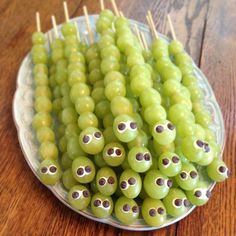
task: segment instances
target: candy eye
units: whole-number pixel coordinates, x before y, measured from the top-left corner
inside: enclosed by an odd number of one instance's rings
[[[168,123],[167,126],[169,130],[174,130],[175,128],[175,127],[172,123]]]
[[[202,193],[200,190],[196,190],[198,191],[195,191],[194,195],[198,198],[201,197]]]
[[[97,207],[101,205],[101,200],[97,199],[94,201],[94,206]]]
[[[200,140],[197,140],[196,143],[198,147],[202,148],[204,146],[204,142]]]
[[[132,210],[134,213],[138,213],[139,209],[138,210],[138,206],[134,206],[133,205]]]
[[[126,181],[122,181],[120,184],[121,189],[126,189],[127,188],[127,184]]]
[[[74,199],[78,199],[80,195],[79,192],[73,192],[72,195],[73,200]]]
[[[103,201],[103,204],[102,204],[104,208],[108,208],[110,205],[109,201],[107,200]]]
[[[204,143],[204,150],[206,153],[210,152],[210,148],[208,143]]]
[[[54,174],[55,172],[56,174],[57,168],[56,166],[50,166],[49,171]]]
[[[210,198],[211,197],[211,193],[208,189],[206,193],[207,198]]]
[[[130,124],[130,128],[134,130],[137,129],[137,124],[135,122],[131,122]]]
[[[116,155],[119,156],[122,154],[121,150],[119,148],[115,150]]]
[[[184,205],[185,207],[189,207],[190,206],[190,202],[186,199],[184,199]]]
[[[162,133],[164,131],[164,127],[161,125],[157,125],[155,129],[156,132],[158,133]]]
[[[160,206],[157,210],[158,214],[162,215],[163,213],[164,215],[164,209],[161,207]]]
[[[177,156],[173,156],[172,158],[172,162],[176,164],[177,163],[179,162],[179,158]]]
[[[101,132],[96,132],[93,134],[96,139],[100,139],[102,135]]]
[[[175,199],[174,201],[174,205],[178,207],[180,207],[182,204],[183,203],[181,199]]]
[[[100,178],[98,182],[100,186],[104,186],[106,182],[106,180],[104,178]]]
[[[149,215],[152,217],[156,216],[156,210],[154,209],[150,209],[149,211]]]
[[[136,156],[136,160],[139,161],[143,160],[143,158],[144,158],[142,153],[137,153]]]
[[[86,198],[89,197],[89,191],[88,190],[84,190],[83,192],[83,196]]]
[[[114,153],[114,149],[113,148],[109,148],[107,151],[107,153],[109,156],[113,154]]]
[[[126,124],[124,123],[119,123],[118,126],[118,130],[120,131],[124,131],[126,128]]]
[[[196,171],[191,171],[190,174],[191,178],[195,179],[197,176],[198,175]]]
[[[151,157],[150,159],[150,154],[149,153],[145,153],[144,156],[145,161],[150,161]]]
[[[160,186],[163,186],[164,184],[164,179],[163,178],[159,178],[156,180],[156,184]]]
[[[225,166],[221,166],[218,168],[220,173],[224,173],[226,171],[226,167]]]
[[[162,161],[163,165],[166,166],[169,164],[169,160],[166,158],[165,157]]]
[[[109,184],[114,184],[115,182],[115,181],[114,177],[110,176],[107,181]]]
[[[182,172],[181,171],[180,176],[182,179],[186,179],[187,177],[187,173],[186,172]]]
[[[83,139],[83,143],[87,144],[91,141],[91,137],[88,135],[84,135]]]
[[[172,187],[173,183],[173,181],[171,180],[167,180],[167,185],[170,189]]]
[[[84,169],[80,167],[80,168],[77,169],[77,174],[78,176],[82,176],[84,173]]]
[[[92,170],[93,169],[89,166],[86,166],[85,168],[85,172],[90,173]]]
[[[123,205],[123,211],[127,212],[128,211],[130,210],[130,206],[128,204],[124,204],[126,205]]]
[[[128,183],[131,185],[135,185],[136,181],[136,179],[132,177],[128,179]]]
[[[45,174],[48,170],[47,167],[42,167],[41,169],[41,173]]]

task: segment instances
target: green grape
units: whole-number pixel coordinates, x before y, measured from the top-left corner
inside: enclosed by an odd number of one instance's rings
[[[48,60],[48,57],[47,52],[43,51],[37,51],[37,53],[33,53],[32,58],[33,64],[47,64]]]
[[[189,99],[191,98],[191,95],[189,91],[186,87],[182,86],[181,87],[181,88],[178,94],[182,95]]]
[[[53,102],[52,106],[53,106],[52,110],[54,111],[52,112],[59,113],[62,109],[62,99],[60,98],[56,98]]]
[[[165,152],[159,157],[158,162],[158,166],[161,172],[167,176],[172,177],[176,175],[181,171],[182,165],[181,161],[178,155],[174,153],[170,152]]]
[[[59,150],[63,153],[67,151],[67,140],[65,136],[64,136],[62,137],[61,137],[58,144],[59,148]]]
[[[110,21],[113,21],[114,17],[114,15],[112,11],[108,9],[105,9],[101,11],[99,16],[102,17],[108,18]]]
[[[60,39],[61,38],[57,38],[53,40],[51,44],[52,51],[53,50],[56,48],[63,48],[64,46],[64,40]]]
[[[169,66],[172,64],[172,63],[169,57],[162,57],[164,58],[159,58],[156,63],[155,65],[155,69],[156,69],[158,73],[161,73],[164,67]]]
[[[52,104],[50,99],[46,97],[42,96],[38,96],[40,97],[36,97],[34,104],[35,110],[38,112],[51,112],[52,110]]]
[[[101,63],[101,70],[103,74],[107,74],[108,72],[115,71],[119,71],[120,67],[119,62],[116,58],[112,57],[108,57],[104,59],[103,59]]]
[[[170,96],[176,93],[179,93],[181,89],[181,83],[179,81],[172,79],[165,81],[164,86],[163,84],[163,89],[166,96]]]
[[[184,95],[179,93],[176,93],[172,95],[170,99],[170,105],[177,104],[183,104],[187,110],[188,109],[191,113],[192,108],[192,104],[191,100]]]
[[[65,132],[65,130],[66,126],[63,124],[59,124],[58,128],[57,129],[57,133],[58,137],[60,137],[64,136]]]
[[[129,142],[135,139],[138,133],[137,128],[137,124],[135,120],[130,116],[124,114],[116,117],[113,123],[113,129],[114,133],[119,140],[123,142]]]
[[[44,45],[40,44],[37,44],[33,46],[31,50],[31,54],[34,55],[35,55],[39,52],[40,54],[40,52],[44,52],[47,53],[47,50]],[[38,65],[40,65],[39,63]],[[41,65],[43,65],[42,63]]]
[[[45,160],[40,163],[38,171],[41,182],[47,185],[55,185],[60,179],[61,175],[61,171],[60,166],[59,166],[57,161],[53,160]]]
[[[59,69],[61,70],[57,70],[55,75],[55,79],[58,85],[61,85],[67,81],[67,73],[66,69]]]
[[[199,86],[193,85],[188,86],[187,88],[189,91],[191,95],[191,99],[193,102],[201,100],[203,98],[203,94],[202,90]]]
[[[199,179],[199,175],[196,169],[192,164],[188,163],[182,163],[182,167],[181,172],[176,175],[175,178],[176,181],[179,186],[184,190],[191,190],[195,188]]]
[[[93,163],[88,157],[80,156],[73,160],[72,165],[72,173],[74,178],[80,183],[88,183],[92,181],[95,177],[96,172],[95,167]]]
[[[32,41],[33,45],[35,45],[39,44],[44,45],[46,42],[46,38],[44,34],[45,33],[39,32],[34,32],[32,36]]]
[[[106,127],[104,131],[103,130],[103,134],[105,141],[105,143],[116,142],[118,142],[119,141],[117,137],[115,136],[112,125],[111,127]]]
[[[78,44],[78,39],[76,35],[69,35],[65,37],[65,42],[64,40],[65,46]]]
[[[107,100],[103,100],[99,102],[98,102],[95,108],[95,113],[98,118],[102,119],[106,114],[110,113],[110,104]]]
[[[68,96],[63,96],[61,100],[61,105],[63,109],[70,107],[73,108],[73,103],[71,101],[70,96],[66,95]]]
[[[196,126],[193,122],[187,120],[187,121],[184,122],[180,121],[176,124],[177,133],[177,137],[178,136],[182,138],[189,136],[194,136],[195,132]]]
[[[135,53],[128,55],[127,60],[127,66],[130,68],[134,66],[135,65],[139,64],[141,65],[145,63],[144,59],[142,55],[143,54],[138,53]]]
[[[103,84],[103,76],[100,69],[98,68],[94,68],[94,69],[90,71],[88,78],[89,82],[95,87],[96,87],[95,84],[97,81],[102,81],[102,86]]]
[[[85,63],[85,59],[83,54],[81,52],[77,51],[78,52],[75,52],[71,54],[69,59],[69,63],[75,63],[80,62],[81,63]]]
[[[99,16],[99,18],[96,23],[96,28],[97,32],[101,33],[108,28],[112,27],[111,26],[111,22],[109,18],[108,20],[108,18]]]
[[[101,49],[106,47],[110,45],[113,45],[115,42],[114,38],[112,37],[114,36],[108,35],[102,35],[102,36],[99,41],[98,44],[99,49],[101,50]]]
[[[44,126],[43,126],[38,129],[36,131],[37,140],[41,143],[46,142],[54,142],[55,140],[55,136],[53,131],[50,127]]]
[[[188,63],[182,62],[184,63],[180,63],[179,62],[178,67],[181,71],[183,76],[188,75],[190,75],[194,73],[194,68],[192,64],[192,62],[186,62]]]
[[[73,160],[79,156],[84,156],[85,154],[85,153],[82,149],[79,143],[79,137],[77,136],[73,136],[69,138],[68,137],[67,147],[67,151],[69,158]]]
[[[125,82],[125,78],[120,72],[116,71],[111,71],[107,73],[104,78],[104,85],[107,86],[110,82],[118,80],[119,81],[120,81],[125,84],[126,80]]]
[[[154,40],[153,40],[151,48],[153,50],[156,48],[167,48],[168,46],[167,42],[165,40],[158,38]]]
[[[117,96],[113,98],[111,102],[111,111],[114,116],[117,116],[123,114],[132,115],[133,111],[133,108],[131,102],[126,98],[121,96]]]
[[[77,210],[81,210],[86,209],[89,204],[90,204],[91,196],[89,191],[85,186],[81,185],[75,185],[77,186],[73,186],[68,193],[68,201],[71,206]]]
[[[51,99],[52,95],[51,91],[49,87],[44,85],[45,86],[37,86],[35,90],[35,97],[48,97],[46,98]]]
[[[49,76],[49,82],[50,88],[52,88],[56,87],[57,83],[55,79],[55,75],[53,74]]]
[[[169,45],[169,54],[174,55],[175,55],[182,52],[183,50],[184,52],[184,48],[183,45],[180,41],[176,40],[172,40]]]
[[[152,88],[153,84],[153,81],[150,79],[146,79],[142,77],[144,76],[138,76],[136,77],[131,80],[130,87],[133,94],[137,96],[140,96],[141,94],[144,90]]]
[[[143,147],[147,146],[148,142],[148,138],[146,133],[142,130],[138,130],[138,133],[135,139],[128,143],[128,148],[131,149],[134,147]]]
[[[81,132],[79,138],[79,142],[82,148],[86,153],[91,154],[96,154],[102,151],[104,146],[104,138],[102,132],[98,129],[94,127],[88,127]]]
[[[104,91],[105,91],[103,87],[98,87],[94,88],[91,94],[91,96],[94,100],[96,104],[97,103],[101,101],[106,99]]]
[[[66,45],[64,49],[64,54],[66,59],[67,58],[68,59],[71,55],[72,54],[78,51],[78,45],[76,44],[68,44],[70,45]]]
[[[56,144],[54,142],[44,141],[46,142],[42,142],[39,148],[39,154],[41,159],[44,160],[54,160],[58,158],[58,150]]]
[[[110,196],[106,196],[100,193],[95,193],[97,194],[94,194],[91,200],[91,208],[92,212],[96,217],[104,219],[109,217],[112,214],[113,208],[114,207],[112,198]]]
[[[98,48],[96,44],[92,44],[94,45],[90,45],[90,46],[87,50],[85,56],[85,57],[87,61],[88,62],[96,58],[99,58],[99,52]]]
[[[229,170],[223,161],[217,158],[215,158],[211,163],[211,164],[207,166],[207,173],[210,178],[214,181],[218,182],[222,182],[223,181],[231,175],[231,174]]]
[[[70,75],[73,71],[78,70],[84,73],[86,73],[86,68],[85,64],[80,62],[75,62],[77,63],[72,63],[68,65],[67,70],[68,75],[70,76]]]
[[[210,113],[209,113],[206,111],[200,111],[196,113],[195,114],[195,118],[197,123],[201,125],[205,128],[208,128],[212,121],[212,119]]]
[[[64,37],[66,37],[72,35],[76,35],[77,31],[75,26],[73,22],[70,22],[63,24],[61,30]]]
[[[175,146],[174,142],[172,142],[168,144],[164,145],[162,145],[155,141],[155,138],[153,141],[153,147],[155,151],[156,155],[158,155],[158,156],[162,154],[164,152],[174,152],[175,150]]]
[[[135,120],[137,124],[137,126],[141,129],[143,126],[143,121],[141,115],[138,114],[138,113],[134,113],[130,115],[135,119]]]
[[[68,190],[75,186],[77,183],[77,182],[74,178],[72,174],[71,168],[70,168],[68,169],[67,169],[63,172],[62,177],[62,182],[65,188]]]
[[[113,124],[114,118],[112,114],[110,113],[106,113],[104,116],[103,120],[103,124],[104,128],[111,127]]]
[[[60,86],[56,86],[53,90],[53,97],[56,98],[60,98],[61,96]]]
[[[62,48],[56,48],[52,50],[51,56],[53,63],[56,63],[54,64],[59,63],[57,62],[61,60],[64,59],[64,49]]]
[[[45,73],[41,72],[40,72],[36,74],[34,78],[35,84],[37,87],[40,86],[48,86],[48,77]]]
[[[85,112],[81,114],[78,119],[78,125],[81,130],[83,130],[89,127],[98,127],[98,120],[95,114],[91,112]]]
[[[194,113],[200,112],[201,111],[205,109],[203,106],[204,105],[200,102],[202,101],[194,101],[196,102],[192,102],[192,105],[193,109],[192,109]]]
[[[136,77],[137,76],[142,76],[143,78],[145,77],[147,79],[151,79],[151,74],[149,69],[148,68],[147,64],[141,64],[143,65],[137,64],[139,65],[134,65],[131,69],[130,74],[130,78],[132,79]]]
[[[90,90],[88,86],[84,83],[77,83],[73,85],[70,92],[70,97],[73,103],[75,103],[75,102],[78,97],[85,96],[89,96],[90,94]]]
[[[175,80],[180,82],[182,79],[182,74],[178,67],[177,67],[173,65],[167,65],[163,67],[161,73],[161,77],[163,81],[164,81],[171,80],[169,79]]]
[[[101,168],[107,165],[108,164],[104,161],[103,154],[101,153],[97,153],[99,154],[94,155],[93,162],[94,160],[95,165],[99,167],[100,168]]]
[[[71,85],[71,87],[77,83],[84,83],[86,82],[86,78],[85,74],[78,69],[75,69],[75,70],[71,72],[68,78],[68,83],[70,87]]]
[[[135,171],[141,173],[146,172],[150,167],[152,163],[152,158],[151,154],[147,148],[143,147],[134,147],[129,151],[128,156],[128,162],[131,168]]]
[[[216,136],[214,131],[210,129],[206,128],[205,131],[205,139],[209,142],[214,142],[216,140]]]
[[[184,215],[188,210],[190,206],[191,205],[186,196],[184,192],[178,188],[171,188],[168,194],[163,200],[164,205],[168,214],[174,217],[180,217]]]
[[[118,81],[111,81],[105,88],[105,94],[106,98],[110,101],[117,96],[123,96],[123,98],[126,94],[126,88],[124,84],[122,82]]]
[[[42,73],[46,75],[48,75],[48,67],[44,64],[36,64],[33,69],[33,72],[34,76],[38,74],[38,73]]]
[[[140,100],[141,105],[145,108],[153,104],[157,104],[157,105],[161,104],[161,97],[159,92],[152,88],[147,88],[149,89],[146,89],[141,93],[139,98]]]
[[[33,128],[37,130],[38,129],[41,127],[46,126],[51,126],[52,124],[52,119],[50,115],[50,114],[43,112],[38,112],[40,113],[36,113],[34,116],[32,124]]]
[[[108,57],[108,55],[115,58],[119,61],[121,57],[119,49],[114,45],[110,45],[106,47],[101,50],[101,58],[104,59]]]
[[[66,170],[71,167],[72,163],[72,161],[69,157],[66,151],[65,154],[64,152],[61,158],[61,164],[62,168]]]
[[[174,58],[175,60],[176,65],[183,64],[192,64],[192,59],[187,53],[183,51],[183,52],[176,54]]]
[[[204,128],[200,125],[199,124],[195,124],[195,127],[194,136],[198,138],[203,140],[204,138],[205,140],[205,136],[206,136]]]
[[[158,227],[162,225],[166,222],[166,211],[165,207],[161,201],[156,199],[148,198],[147,198],[143,201],[142,208],[142,215],[146,223],[151,226]]]
[[[172,185],[172,181],[166,176],[161,173],[160,171],[156,170],[149,170],[146,174],[143,181],[144,188],[147,194],[152,198],[157,199],[161,199],[165,197],[168,193]]]
[[[76,123],[77,119],[77,114],[74,108],[70,107],[66,107],[68,108],[63,109],[62,114],[62,120],[65,125],[67,125],[71,123]]]
[[[115,142],[113,142],[106,145],[103,150],[103,158],[106,164],[110,166],[117,166],[121,165],[125,158],[125,154],[126,155],[124,147],[119,143]]]
[[[204,205],[209,199],[211,195],[211,193],[209,189],[208,191],[208,187],[206,183],[202,181],[198,181],[198,182],[195,188],[190,191],[189,191],[184,192],[186,193],[188,199],[193,205],[200,206]]]
[[[124,37],[124,35],[122,38],[121,34],[117,39],[117,45],[121,52],[125,52],[126,49],[130,47],[132,47],[133,43],[133,38],[132,38],[128,35]]]
[[[93,99],[89,96],[81,96],[83,97],[78,97],[75,102],[75,108],[78,113],[79,114],[81,115],[82,113],[89,112],[93,112],[95,107],[95,103]]]
[[[117,178],[115,173],[114,170],[108,167],[103,167],[97,172],[96,179],[96,185],[99,191],[100,192],[105,195],[108,196],[114,194],[117,188]]]
[[[183,77],[182,81],[183,85],[188,87],[189,86],[197,86],[198,83],[197,78],[194,74],[188,74],[184,76]]]
[[[118,198],[115,204],[115,215],[118,219],[118,220],[124,224],[129,225],[133,224],[138,218],[139,214],[139,208],[136,202],[132,199],[127,198],[123,196],[122,196]]]
[[[165,109],[160,105],[156,104],[155,104],[148,106],[144,111],[144,118],[146,122],[150,125],[152,125],[156,123],[156,122],[161,120],[165,120],[167,116],[166,113]]]

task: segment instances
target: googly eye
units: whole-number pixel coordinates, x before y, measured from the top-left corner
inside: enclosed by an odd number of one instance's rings
[[[127,184],[126,181],[122,181],[120,184],[121,189],[123,189],[123,190],[127,188]]]
[[[167,185],[170,189],[172,187],[173,183],[173,181],[169,179],[168,181],[167,179]]]
[[[101,132],[98,131],[93,134],[93,135],[96,139],[100,139],[102,136]]]
[[[146,161],[150,161],[151,157],[149,153],[145,153],[144,156],[144,160]]]
[[[85,198],[88,198],[90,194],[88,190],[84,190],[83,193],[82,193]]]
[[[119,133],[120,132],[124,132],[126,128],[126,124],[124,123],[119,123],[117,127]]]
[[[172,162],[176,164],[179,163],[179,158],[177,156],[173,156],[172,158]]]
[[[89,142],[93,139],[89,136],[91,135],[84,135],[83,138],[83,143],[86,144],[91,143]]]
[[[57,167],[53,165],[49,167],[49,171],[50,173],[55,174],[57,170]]]
[[[169,159],[168,158],[164,158],[162,161],[162,163],[164,166],[168,166],[169,162]]]
[[[132,207],[133,214],[134,213],[138,213],[139,211],[138,205],[137,207],[136,205]]]
[[[122,153],[121,149],[117,148],[115,151],[115,154],[118,156],[120,156]]]
[[[136,130],[137,128],[137,123],[135,122],[130,122],[130,127],[132,130]]]
[[[157,212],[158,214],[163,215],[164,213],[164,209],[162,207],[158,207],[160,208],[157,208]]]
[[[210,152],[210,147],[208,143],[204,143],[204,150],[206,153]]]
[[[128,181],[129,185],[135,185],[136,181],[137,180],[133,177],[129,178]]]
[[[142,161],[143,159],[144,158],[142,153],[137,153],[136,156],[135,156],[137,161]]]
[[[113,148],[109,148],[107,151],[107,155],[111,156],[114,152],[114,149]]]
[[[80,167],[81,168],[78,168],[76,173],[77,173],[78,176],[82,176],[84,173],[84,168]]]
[[[155,131],[158,133],[162,133],[164,131],[164,127],[162,125],[158,125],[155,127]]]
[[[103,178],[100,178],[98,182],[98,183],[100,186],[104,186],[106,182],[107,181]]]
[[[174,200],[174,204],[176,207],[180,207],[181,206],[183,202],[182,199],[176,199]]]
[[[108,183],[110,184],[114,184],[115,182],[115,181],[114,177],[110,176],[107,180]]]
[[[196,143],[197,146],[201,148],[204,146],[204,142],[200,140],[197,140]]]
[[[42,167],[40,171],[41,171],[42,174],[46,174],[48,170],[48,168],[46,167]]]
[[[85,168],[85,172],[90,173],[92,170],[93,169],[89,166],[86,166]]]
[[[155,217],[156,215],[156,210],[152,208],[152,209],[149,210],[149,214],[151,217]]]
[[[202,196],[202,192],[200,190],[196,190],[194,194],[196,196],[194,197],[200,198]]]
[[[129,204],[124,204],[123,207],[123,211],[127,212],[131,209],[130,208]]]
[[[110,205],[109,201],[107,200],[105,200],[105,202],[104,200],[102,204],[104,208],[108,208]]]
[[[195,179],[198,175],[199,174],[195,171],[191,171],[190,173],[190,177],[193,179]]]
[[[180,173],[180,177],[183,179],[187,179],[187,173],[183,171]]]
[[[207,190],[206,194],[207,198],[210,198],[211,197],[211,193],[210,190]]]
[[[218,169],[220,173],[225,173],[226,171],[226,167],[224,166],[220,166]]]
[[[101,200],[100,199],[96,199],[93,204],[94,204],[95,207],[99,207],[101,204]]]
[[[172,123],[168,123],[167,126],[168,129],[170,130],[174,130],[175,128],[175,127]]]
[[[190,205],[190,201],[186,199],[185,198],[183,202],[185,207],[189,207]]]
[[[72,196],[73,199],[78,199],[80,197],[80,193],[76,191],[74,192],[73,192],[71,196]]]
[[[164,179],[162,178],[157,178],[156,180],[156,184],[160,186],[163,186],[164,184]]]

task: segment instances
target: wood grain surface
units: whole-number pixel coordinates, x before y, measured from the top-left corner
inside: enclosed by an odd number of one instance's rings
[[[46,31],[51,28],[50,15],[55,14],[59,23],[64,21],[62,1],[58,0],[10,0],[0,0],[0,7],[0,150],[0,235],[112,235],[130,235],[203,236],[209,235],[222,236],[236,236],[236,180],[235,176],[236,134],[236,66],[236,0],[121,0],[117,1],[119,7],[127,17],[144,22],[147,9],[152,9],[158,31],[169,34],[166,18],[166,13],[171,13],[177,36],[185,45],[187,50],[205,74],[212,86],[224,116],[226,132],[226,143],[224,155],[224,159],[232,172],[231,178],[215,187],[212,198],[205,206],[197,208],[192,214],[178,223],[160,230],[148,232],[129,232],[91,221],[73,212],[56,199],[50,191],[40,183],[30,170],[25,161],[19,145],[17,135],[12,116],[12,101],[16,86],[16,78],[19,67],[22,60],[31,47],[31,33],[35,30],[34,13],[39,10],[42,17],[42,29]],[[86,4],[90,14],[99,13],[99,2],[94,0],[68,0],[70,16],[74,17],[82,14],[82,7]],[[109,1],[105,1],[109,7]]]

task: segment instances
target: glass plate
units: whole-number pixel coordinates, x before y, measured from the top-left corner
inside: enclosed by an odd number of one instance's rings
[[[18,133],[19,142],[25,158],[29,166],[37,178],[39,178],[37,171],[39,165],[38,150],[39,146],[36,139],[34,130],[31,125],[34,114],[33,102],[34,98],[34,94],[33,73],[32,75],[33,66],[31,60],[30,53],[23,60],[18,73],[16,90],[13,101],[13,117]],[[95,221],[105,223],[122,229],[138,231],[147,231],[162,228],[170,225],[184,218],[192,212],[196,208],[193,206],[189,207],[189,208],[185,215],[175,218],[168,216],[165,224],[160,227],[152,227],[145,224],[144,220],[138,219],[133,225],[125,225],[121,223],[112,215],[107,219],[100,219],[94,216],[90,210],[90,209],[79,211],[72,208],[69,204],[67,198],[67,192],[64,188],[61,182],[52,187],[47,186],[60,201],[68,207],[86,217]],[[213,123],[211,127],[215,133],[218,143],[221,147],[221,157],[224,146],[224,124],[221,111],[218,105],[211,87],[206,78],[197,66],[195,64],[195,72],[205,96],[205,105],[212,115]],[[83,16],[71,19],[78,24],[78,27],[83,40],[88,41],[88,35],[86,28],[85,18]],[[132,28],[136,24],[140,30],[144,32],[149,44],[151,41],[151,36],[148,26],[133,20],[129,20]],[[215,183],[210,181],[205,172],[205,168],[198,167],[200,178],[208,181],[211,189],[214,187]],[[90,21],[97,40],[98,38],[95,29],[95,23],[98,17],[97,15],[90,15]],[[167,41],[171,41],[166,36],[159,34],[160,37]],[[52,29],[45,34],[52,33]],[[61,25],[57,27],[60,29]]]

